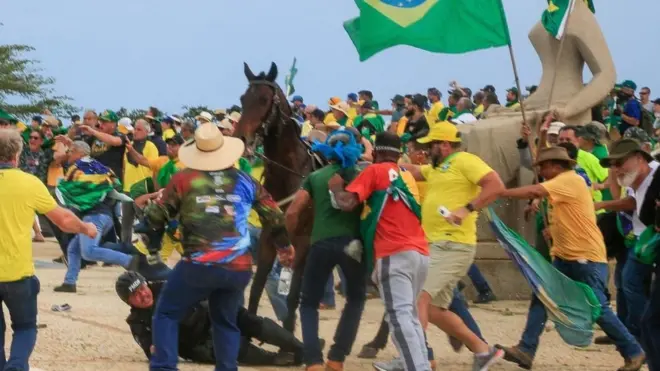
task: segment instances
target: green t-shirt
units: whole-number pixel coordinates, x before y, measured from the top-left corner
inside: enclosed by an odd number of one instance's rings
[[[337,173],[342,169],[338,164],[330,164],[310,174],[303,182],[302,188],[309,193],[312,199],[314,210],[314,216],[313,227],[311,235],[311,244],[320,240],[333,237],[346,236],[358,238],[360,235],[360,223],[361,207],[348,213],[334,208],[332,205],[328,187],[328,181]],[[344,176],[345,181],[351,181],[357,174],[357,170],[351,170],[351,175]]]
[[[591,152],[594,156],[600,160],[608,156],[608,152],[607,148],[603,145],[602,144],[599,144],[595,145]]]

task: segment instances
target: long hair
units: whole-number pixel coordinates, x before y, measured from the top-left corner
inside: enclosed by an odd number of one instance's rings
[[[362,154],[363,150],[362,145],[357,143],[354,134],[346,130],[338,130],[329,134],[324,143],[318,142],[314,143],[312,147],[313,151],[321,153],[327,160],[336,161],[343,168],[349,168],[356,165]]]

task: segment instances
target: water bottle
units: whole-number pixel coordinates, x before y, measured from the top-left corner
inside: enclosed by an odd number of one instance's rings
[[[288,295],[290,291],[290,287],[292,279],[292,271],[290,268],[284,267],[281,270],[278,285],[278,294],[283,295]]]

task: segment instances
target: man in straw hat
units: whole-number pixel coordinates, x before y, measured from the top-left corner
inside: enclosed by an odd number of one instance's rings
[[[178,323],[196,303],[208,298],[210,315],[213,326],[213,337],[217,370],[235,370],[240,344],[240,333],[237,328],[236,319],[245,289],[251,277],[252,256],[249,251],[248,215],[253,206],[273,236],[280,260],[285,267],[291,264],[294,254],[284,223],[284,216],[263,186],[250,176],[233,166],[244,152],[244,143],[239,139],[224,136],[213,123],[202,123],[196,131],[194,139],[181,146],[178,154],[186,169],[174,174],[160,198],[146,210],[147,220],[151,228],[160,231],[177,214],[182,231],[183,258],[174,268],[163,291],[154,315],[153,325],[155,353],[150,360],[152,370],[177,370],[178,356],[177,349]]]
[[[605,292],[607,287],[608,271],[606,251],[603,237],[596,223],[596,217],[590,191],[583,178],[574,171],[575,161],[569,157],[567,150],[561,147],[540,149],[535,166],[539,166],[539,174],[546,180],[539,184],[504,190],[503,197],[526,199],[541,198],[547,197],[549,201],[549,226],[553,244],[551,251],[554,267],[568,277],[591,287],[601,305],[601,315],[597,322],[609,337],[613,339],[626,363],[618,371],[635,371],[640,369],[645,361],[645,355],[637,341],[613,312]],[[527,327],[517,347],[499,347],[506,352],[505,359],[527,369],[531,368],[547,318],[547,314],[540,300],[536,299],[531,303],[529,323],[533,312],[536,317],[534,326]]]
[[[427,193],[422,206],[422,225],[430,243],[430,255],[429,274],[418,300],[420,320],[424,329],[431,322],[468,347],[474,354],[474,370],[486,370],[493,362],[502,357],[503,352],[491,347],[466,325],[473,320],[467,311],[462,318],[450,310],[456,287],[461,278],[466,275],[474,260],[477,238],[476,224],[478,215],[477,211],[487,206],[497,198],[504,189],[502,181],[497,173],[478,157],[461,150],[462,138],[456,126],[448,122],[441,122],[434,125],[427,136],[417,139],[418,143],[430,143],[431,164],[420,166],[407,164],[403,166],[414,174],[416,181],[427,181]]]

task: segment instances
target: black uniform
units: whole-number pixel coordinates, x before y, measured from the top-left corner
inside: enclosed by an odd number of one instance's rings
[[[293,335],[268,318],[264,318],[249,314],[245,308],[240,308],[238,313],[237,324],[243,336],[237,362],[250,365],[286,365],[292,362],[286,357],[278,357],[278,354],[266,351],[250,342],[250,338],[254,338],[263,342],[278,346],[284,352],[295,354],[293,364],[300,364],[302,356],[302,343],[296,339]],[[193,307],[180,323],[179,332],[179,356],[184,359],[201,363],[215,364],[215,360],[211,330],[211,321],[209,316],[208,303],[204,301]],[[154,308],[142,309],[131,307],[131,312],[126,320],[129,325],[134,338],[149,359],[151,353],[150,349],[152,344],[152,330],[151,325]],[[156,303],[164,282],[148,283],[152,291]]]

